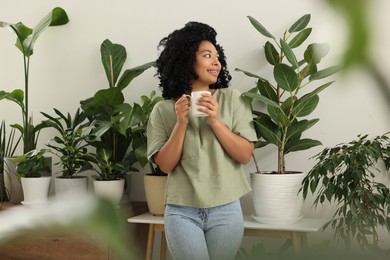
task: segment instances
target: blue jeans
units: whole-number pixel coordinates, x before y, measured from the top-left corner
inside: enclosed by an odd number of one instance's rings
[[[234,259],[240,246],[244,231],[243,216],[241,209],[240,201],[238,200],[225,205],[209,208],[196,208],[173,205],[169,204],[165,206],[165,230],[168,248],[173,258],[177,260],[225,260]]]

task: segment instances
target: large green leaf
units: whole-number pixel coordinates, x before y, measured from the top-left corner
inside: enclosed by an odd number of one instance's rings
[[[311,92],[306,94],[303,96],[297,101],[296,108],[297,111],[294,111],[293,113],[298,116],[302,116],[302,114],[304,114],[305,109],[301,108],[304,107],[305,107],[308,102],[310,103],[310,101],[308,101],[318,94],[318,93],[322,91],[331,85],[334,82],[329,82],[322,85]],[[301,106],[303,107],[300,107]]]
[[[246,92],[241,95],[246,96],[252,98],[252,99],[257,100],[263,102],[268,105],[272,107],[279,108],[278,104],[274,101],[269,99],[268,98],[257,93],[250,92]]]
[[[3,22],[0,22],[0,27],[10,26],[14,31],[17,35],[17,40],[16,45],[21,52],[27,57],[31,56],[33,54],[34,44],[37,39],[46,28],[50,26],[58,26],[66,24],[69,22],[69,19],[66,12],[60,7],[56,7],[48,14],[32,29],[31,29],[20,22],[16,24],[11,24]]]
[[[124,102],[124,96],[122,92],[117,88],[109,88],[107,89],[103,89],[96,92],[93,98],[93,104],[98,105],[109,105],[113,107],[114,107]]]
[[[104,67],[109,84],[110,88],[115,87],[115,85],[122,69],[125,62],[127,58],[127,55],[125,47],[119,44],[113,44],[110,40],[106,39],[101,45],[101,60]]]
[[[275,122],[281,127],[286,127],[290,126],[291,122],[288,116],[282,108],[283,107],[278,107],[276,108],[268,106],[267,109],[269,114],[274,121]]]
[[[293,92],[298,86],[298,77],[294,70],[289,66],[285,64],[281,63],[280,64],[276,64],[274,68],[274,77],[278,85],[283,89],[289,92]]]
[[[271,38],[275,38],[263,25],[254,18],[250,16],[247,16],[247,17],[256,30],[266,37]]]
[[[17,104],[24,110],[24,94],[23,90],[19,89],[17,89],[10,92],[0,91],[0,100],[5,99],[16,103]]]
[[[313,120],[308,120],[294,121],[294,123],[288,129],[286,138],[289,139],[294,137],[295,136],[300,137],[303,132],[310,128],[320,120],[318,119],[311,119]]]
[[[311,16],[310,14],[306,14],[300,18],[295,22],[294,23],[288,30],[289,33],[296,32],[303,30],[307,26],[310,21]]]
[[[299,66],[297,59],[294,53],[286,42],[282,39],[280,39],[280,41],[281,47],[288,61],[292,64],[293,68],[298,68]]]
[[[276,102],[278,101],[276,92],[272,85],[267,81],[264,81],[260,79],[257,82],[257,89],[261,95],[266,97],[271,100]]]
[[[237,68],[235,68],[235,71],[241,72],[250,77],[257,78],[261,78],[261,77],[257,75],[247,71]]]
[[[155,61],[154,61],[135,67],[131,69],[126,70],[118,81],[117,86],[120,90],[122,90],[128,86],[132,80],[141,74],[146,70],[152,67],[153,66],[155,66]]]
[[[312,28],[307,28],[297,34],[289,43],[290,48],[292,49],[300,46],[308,37],[311,34]]]
[[[298,142],[289,144],[290,145],[286,145],[285,154],[292,152],[306,150],[316,146],[322,145],[322,143],[320,141],[311,139],[300,139]]]
[[[271,129],[267,127],[268,126],[264,124],[260,121],[255,121],[256,126],[257,124],[258,133],[268,142],[279,146],[280,140],[278,137],[277,133],[274,132],[274,129]]]
[[[149,162],[147,156],[146,157],[147,151],[147,144],[145,143],[139,146],[135,149],[135,155],[137,159],[137,161],[142,165],[140,166],[145,167],[148,163]]]
[[[330,49],[330,45],[325,43],[320,44],[318,43],[311,43],[313,44],[309,44],[304,53],[304,58],[307,63],[310,64],[312,63],[317,64],[321,61],[321,59],[327,55]]]
[[[312,74],[309,78],[310,81],[315,80],[317,80],[325,78],[334,74],[340,71],[341,69],[341,67],[339,66],[332,66],[327,68],[316,72]]]
[[[303,97],[299,100],[296,103],[292,112],[293,116],[296,117],[301,117],[306,116],[310,114],[314,111],[317,106],[319,102],[319,96],[317,95],[312,95],[308,94],[312,97],[309,98]]]
[[[265,52],[265,56],[268,62],[272,65],[274,65],[280,62],[280,56],[278,52],[274,46],[273,45],[273,44],[268,41],[265,44],[264,48]]]

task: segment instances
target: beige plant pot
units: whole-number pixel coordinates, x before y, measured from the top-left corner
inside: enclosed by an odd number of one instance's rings
[[[147,203],[149,210],[150,213],[154,215],[160,216],[164,215],[164,206],[165,188],[167,180],[167,176],[155,176],[146,174],[144,177],[145,195]]]
[[[269,224],[289,224],[297,222],[303,217],[302,212],[303,198],[302,193],[298,193],[301,186],[301,183],[304,177],[304,173],[269,174],[271,173],[251,173],[250,176],[252,188],[252,195],[255,211],[255,215],[251,216],[258,222]]]
[[[125,182],[125,179],[120,179],[118,180],[93,180],[93,185],[96,196],[103,197],[110,200],[115,204],[119,204],[123,195]]]

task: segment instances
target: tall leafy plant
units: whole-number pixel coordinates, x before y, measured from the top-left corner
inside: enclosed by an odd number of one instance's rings
[[[31,28],[28,27],[21,22],[14,24],[0,21],[0,28],[10,27],[14,31],[17,37],[15,46],[20,50],[23,55],[24,83],[24,90],[18,89],[8,92],[0,90],[0,100],[6,99],[16,103],[21,109],[23,122],[22,125],[18,124],[11,125],[22,133],[23,141],[23,153],[26,153],[31,150],[35,149],[40,130],[44,127],[42,124],[34,125],[29,109],[29,81],[30,59],[33,54],[34,47],[36,41],[43,31],[44,31],[49,27],[67,24],[69,20],[66,12],[61,7],[56,7],[39,22],[35,27]]]
[[[92,146],[96,147],[96,153],[92,153],[90,158],[92,162],[98,165],[99,171],[98,179],[116,179],[124,175],[125,172],[130,170],[137,171],[137,169],[131,166],[136,162],[136,159],[131,145],[133,138],[130,129],[138,124],[139,120],[135,109],[129,104],[125,102],[123,91],[131,82],[135,78],[154,65],[153,61],[134,68],[125,70],[121,75],[123,66],[127,58],[127,53],[125,47],[119,44],[112,43],[109,39],[105,39],[101,45],[101,59],[108,81],[108,88],[98,90],[92,97],[81,102],[81,107],[86,114],[91,123],[92,131],[91,133],[92,137],[89,142]]]
[[[234,69],[258,80],[256,86],[242,95],[251,101],[255,127],[259,139],[255,147],[259,148],[271,144],[275,145],[278,150],[278,162],[277,173],[285,173],[285,155],[289,153],[304,150],[320,145],[320,141],[302,137],[303,133],[317,123],[320,119],[303,119],[314,111],[319,102],[318,94],[332,84],[332,81],[325,83],[314,89],[310,89],[310,83],[326,78],[339,70],[339,66],[333,66],[323,69],[319,69],[319,63],[326,55],[330,48],[328,44],[320,43],[309,43],[303,53],[303,57],[299,57],[300,48],[312,32],[312,28],[307,27],[311,18],[310,14],[306,14],[293,23],[283,34],[283,36],[278,39],[253,17],[248,16],[250,22],[259,33],[272,40],[265,42],[264,51],[266,59],[273,71],[273,79],[269,80],[253,73],[238,68]],[[255,106],[255,101],[266,105],[266,111],[262,111]],[[260,172],[255,156],[253,155],[258,172]]]

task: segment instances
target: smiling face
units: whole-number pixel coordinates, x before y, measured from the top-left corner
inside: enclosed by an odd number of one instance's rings
[[[192,82],[192,86],[193,90],[199,90],[208,89],[209,85],[216,83],[218,78],[219,73],[221,69],[221,65],[218,59],[219,55],[215,47],[211,42],[207,41],[202,41],[199,46],[198,50],[196,53],[196,60],[194,64],[194,70],[198,78]]]

